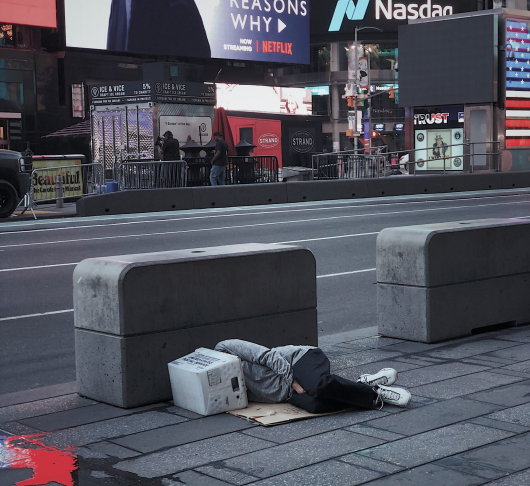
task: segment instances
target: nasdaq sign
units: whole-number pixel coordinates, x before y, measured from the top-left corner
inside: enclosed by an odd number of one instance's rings
[[[442,0],[440,4],[433,0],[423,0],[423,2],[397,2],[393,0],[338,0],[329,4],[333,10],[332,14],[325,12],[327,2],[311,3],[312,14],[321,21],[331,16],[327,32],[342,32],[354,30],[347,25],[358,26],[361,21],[374,22],[374,26],[379,26],[387,30],[396,30],[398,24],[411,20],[422,18],[440,17],[475,10],[477,3],[473,0]],[[316,22],[312,22],[312,35],[324,34],[320,28],[316,30]]]

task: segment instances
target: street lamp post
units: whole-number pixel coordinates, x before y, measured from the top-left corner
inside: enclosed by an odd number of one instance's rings
[[[382,29],[375,27],[370,26],[358,27],[356,25],[355,30],[354,47],[355,51],[355,55],[354,76],[353,82],[354,90],[354,154],[357,155],[358,146],[357,146],[359,133],[358,132],[358,96],[359,88],[358,81],[359,83],[358,74],[359,70],[358,41],[358,31],[369,29],[378,30],[376,31],[382,32]],[[370,65],[368,65],[368,70],[370,70]]]

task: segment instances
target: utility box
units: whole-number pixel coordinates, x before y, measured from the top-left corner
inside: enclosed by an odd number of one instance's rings
[[[182,408],[204,415],[211,415],[233,410],[245,408],[248,404],[246,391],[240,358],[233,355],[204,348],[199,348],[193,352],[168,364],[169,373],[174,404]]]

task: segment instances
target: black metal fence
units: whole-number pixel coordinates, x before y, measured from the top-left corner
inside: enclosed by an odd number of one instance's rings
[[[120,190],[133,189],[146,189],[186,187],[187,169],[187,165],[185,161],[160,161],[138,160],[130,160],[117,166],[116,176]]]
[[[313,156],[313,167],[314,179],[348,179],[371,178],[376,178],[380,176],[386,159],[382,156],[348,153],[331,153],[329,154],[320,154]]]
[[[228,160],[226,171],[226,185],[279,182],[278,169],[278,159],[274,156],[230,156]],[[210,186],[211,157],[193,157],[185,159],[188,165],[188,186]]]

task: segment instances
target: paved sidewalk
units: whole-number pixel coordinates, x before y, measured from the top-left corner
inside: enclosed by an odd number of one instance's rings
[[[59,218],[76,216],[76,202],[67,202],[69,203],[64,203],[63,208],[57,208],[55,203],[49,204],[39,204],[34,209],[34,213],[38,220]],[[8,218],[0,219],[0,223],[7,223],[13,221],[34,221],[35,219],[30,209],[24,210],[23,208],[19,208]]]
[[[530,326],[498,331],[432,345],[378,337],[375,328],[326,337],[321,340],[321,346],[332,361],[333,371],[346,378],[355,379],[362,373],[374,372],[385,366],[395,367],[400,372],[397,384],[408,388],[414,397],[407,410],[385,405],[382,410],[356,410],[268,428],[257,426],[227,414],[206,417],[163,403],[131,410],[120,409],[70,394],[0,408],[0,428],[7,436],[45,433],[41,443],[62,449],[74,447],[69,453],[77,456],[79,469],[73,473],[73,484],[84,486],[162,485],[167,486],[275,485],[371,485],[457,486],[464,485],[526,486],[530,484]],[[0,439],[0,485],[8,486],[32,477],[32,469],[2,468],[2,461],[9,463]],[[49,485],[63,484],[54,479]]]

